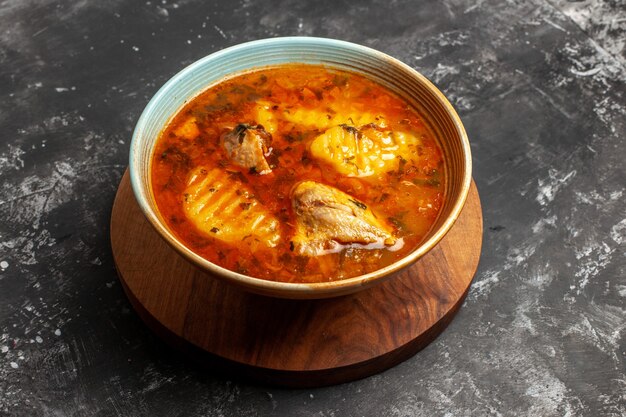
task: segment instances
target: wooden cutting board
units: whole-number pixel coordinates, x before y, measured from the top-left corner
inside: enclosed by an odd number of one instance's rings
[[[352,295],[322,300],[284,300],[251,294],[215,279],[191,265],[166,244],[145,219],[134,198],[127,171],[119,187],[113,208],[111,222],[111,242],[117,270],[125,292],[139,315],[154,332],[179,351],[214,371],[226,374],[228,378],[251,378],[255,381],[292,387],[310,387],[341,383],[375,374],[406,360],[428,344],[446,327],[462,304],[478,265],[482,243],[482,216],[478,192],[473,182],[463,212],[449,233],[432,251],[385,283]]]

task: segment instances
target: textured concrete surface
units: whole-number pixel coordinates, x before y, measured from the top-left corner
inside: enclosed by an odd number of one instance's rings
[[[510,1],[294,1],[79,1],[75,2],[0,0],[0,351],[0,416],[130,416],[139,415],[284,416],[432,416],[436,415],[615,416],[626,415],[626,300],[625,255],[626,58],[625,54],[626,10],[623,1],[514,0]],[[449,96],[465,123],[472,142],[475,176],[482,198],[485,221],[484,250],[479,270],[465,305],[448,329],[432,344],[402,365],[361,381],[314,390],[289,390],[255,385],[203,371],[176,355],[150,333],[131,309],[115,275],[108,241],[108,222],[115,190],[127,163],[128,140],[140,112],[159,86],[184,66],[213,51],[248,40],[285,35],[315,35],[353,41],[385,51],[424,73]]]

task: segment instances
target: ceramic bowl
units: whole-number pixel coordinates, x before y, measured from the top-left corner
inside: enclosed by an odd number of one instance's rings
[[[471,159],[469,142],[464,127],[453,107],[441,92],[421,74],[396,59],[368,47],[337,40],[307,37],[286,37],[254,41],[234,46],[209,55],[186,67],[163,85],[145,108],[135,128],[130,149],[130,174],[134,195],[146,218],[167,243],[190,262],[214,277],[259,294],[285,298],[302,299],[325,298],[357,292],[392,278],[395,273],[412,264],[434,247],[451,228],[463,208],[471,183]],[[340,281],[319,283],[282,283],[255,278],[228,270],[206,260],[193,252],[171,232],[161,218],[154,199],[150,176],[151,158],[157,137],[170,120],[186,103],[209,87],[234,74],[285,63],[317,64],[363,75],[389,88],[413,106],[424,117],[439,140],[447,169],[446,198],[436,222],[419,247],[400,260],[377,271]]]

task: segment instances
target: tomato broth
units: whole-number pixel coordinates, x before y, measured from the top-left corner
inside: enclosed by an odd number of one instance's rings
[[[151,183],[158,210],[170,230],[190,249],[207,260],[230,270],[262,279],[285,282],[327,282],[356,276],[377,270],[395,262],[417,248],[431,228],[443,203],[446,177],[442,153],[436,139],[419,113],[391,91],[361,75],[313,65],[296,64],[264,68],[232,77],[212,86],[186,104],[172,119],[158,137],[151,163]],[[393,236],[393,244],[369,244],[347,241],[326,242],[323,250],[313,256],[294,250],[294,238],[299,222],[292,197],[294,186],[303,181],[310,181],[332,187],[350,196],[357,209],[366,207]],[[197,176],[198,168],[203,175],[216,171],[225,191],[229,187],[232,209],[224,209],[221,200],[215,200],[213,216],[222,216],[229,229],[236,228],[242,216],[251,213],[253,208],[272,220],[272,243],[264,242],[263,235],[224,235],[225,226],[202,227],[205,217],[192,217],[201,209],[188,208],[190,198],[203,202],[208,198],[200,194],[217,190],[208,183],[203,190],[190,194],[191,176]],[[263,149],[268,169],[251,168],[236,162],[224,145],[224,136],[253,126],[270,140]]]

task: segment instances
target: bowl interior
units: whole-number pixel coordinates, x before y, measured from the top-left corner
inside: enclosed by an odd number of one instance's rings
[[[469,144],[464,128],[454,109],[440,91],[422,75],[399,61],[373,49],[341,41],[319,38],[292,37],[255,41],[228,48],[203,58],[184,69],[167,82],[154,96],[142,114],[134,131],[130,153],[130,173],[133,190],[140,207],[150,222],[170,245],[189,260],[210,273],[257,293],[288,298],[321,298],[354,292],[386,278],[392,273],[412,263],[434,246],[447,232],[460,213],[469,189],[471,178],[471,162]],[[160,132],[182,106],[212,85],[243,72],[287,63],[315,64],[361,74],[393,91],[414,107],[426,120],[442,148],[446,165],[445,201],[436,222],[420,246],[406,257],[384,268],[365,275],[329,283],[301,284],[274,282],[250,277],[227,270],[200,257],[184,246],[172,233],[161,219],[152,192],[150,170],[153,149]]]

